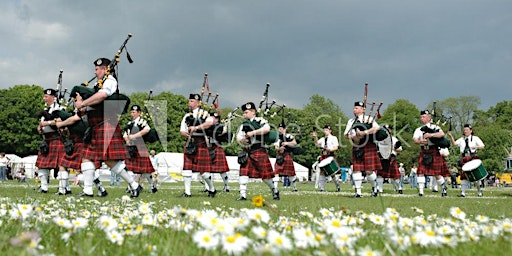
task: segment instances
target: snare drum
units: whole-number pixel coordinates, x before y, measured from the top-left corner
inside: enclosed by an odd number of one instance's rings
[[[483,166],[482,161],[479,159],[473,159],[462,166],[462,171],[464,171],[466,176],[470,182],[480,181],[481,180],[485,178],[488,174],[486,170]]]
[[[320,162],[318,165],[319,168],[328,176],[335,175],[333,174],[339,173],[340,169],[339,165],[338,164],[335,160],[334,157],[330,156],[332,157],[328,157]]]

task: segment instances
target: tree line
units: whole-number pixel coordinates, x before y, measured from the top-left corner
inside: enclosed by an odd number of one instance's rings
[[[471,124],[476,135],[480,137],[487,147],[478,153],[485,168],[490,172],[499,172],[504,170],[504,159],[509,155],[512,145],[512,101],[502,101],[487,110],[479,110],[480,98],[476,96],[461,96],[457,98],[449,98],[433,101],[427,106],[419,108],[406,99],[399,99],[386,107],[377,123],[393,126],[393,133],[402,143],[403,150],[396,158],[408,168],[417,162],[420,149],[412,140],[413,131],[421,125],[419,112],[424,109],[435,110],[434,122],[438,123],[446,133],[450,129],[456,139],[462,135],[462,127],[467,123]],[[324,136],[321,132],[325,124],[330,124],[333,130],[333,135],[337,136],[340,144],[339,150],[335,153],[341,167],[350,165],[352,150],[352,144],[343,135],[347,121],[351,116],[347,117],[335,102],[316,94],[309,97],[309,103],[302,109],[286,108],[277,115],[265,117],[274,129],[283,121],[288,125],[288,132],[294,134],[305,153],[294,156],[295,161],[310,168],[320,154],[320,149],[315,146],[312,134],[313,129],[320,131],[319,137]],[[22,157],[37,154],[38,145],[42,138],[37,132],[38,114],[44,109],[43,88],[36,85],[18,85],[0,91],[0,122],[3,126],[0,130],[0,152],[16,154]],[[152,109],[156,106],[150,102],[164,102],[158,105],[158,120],[164,120],[165,124],[155,126],[161,136],[161,142],[147,143],[148,149],[153,149],[158,152],[183,152],[184,139],[179,132],[180,123],[184,114],[188,112],[187,97],[169,92],[163,92],[152,97],[149,103],[147,93],[134,93],[130,95],[131,103],[147,107],[146,116],[151,117]],[[235,142],[225,144],[226,154],[236,156],[241,150],[241,146]],[[460,156],[459,148],[452,145],[448,159],[449,165],[455,165]],[[233,134],[236,130],[242,122],[242,118],[235,118],[225,124]],[[131,119],[128,113],[120,116],[121,128]],[[232,109],[223,107],[220,111],[223,120]],[[277,152],[269,145],[269,153],[273,158]]]

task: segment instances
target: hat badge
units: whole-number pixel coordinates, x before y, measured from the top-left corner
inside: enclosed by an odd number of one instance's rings
[[[96,66],[97,64],[98,66],[102,64],[102,60],[100,59],[99,58],[96,62]]]
[[[251,109],[251,104],[247,103],[245,107],[247,108],[245,109]]]
[[[49,88],[46,92],[46,94],[52,94],[52,92]]]
[[[195,96],[194,94],[194,99],[197,100],[199,100],[199,96],[196,94]]]

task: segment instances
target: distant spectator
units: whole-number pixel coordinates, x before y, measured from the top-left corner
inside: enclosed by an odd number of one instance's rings
[[[5,181],[7,181],[7,166],[9,162],[10,159],[7,157],[6,157],[4,152],[0,152],[0,182]]]

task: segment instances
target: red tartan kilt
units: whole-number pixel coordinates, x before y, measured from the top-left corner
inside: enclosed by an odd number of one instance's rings
[[[224,173],[229,171],[229,167],[226,159],[226,155],[224,150],[222,147],[216,146],[212,146],[215,148],[216,156],[215,160],[213,164],[211,172],[214,173]]]
[[[184,155],[184,161],[183,170],[191,170],[194,172],[200,172],[201,174],[205,172],[212,172],[212,165],[211,160],[207,146],[205,140],[202,138],[195,138],[195,143],[197,147],[197,152],[193,155],[182,154]],[[185,148],[184,151],[185,153]]]
[[[41,152],[38,152],[38,156],[35,165],[37,167],[40,169],[57,169],[61,164],[61,160],[64,154],[65,154],[64,145],[62,142],[60,135],[55,137],[44,139],[48,143],[49,149],[49,153],[45,155],[41,154]]]
[[[240,176],[248,176],[251,178],[260,178],[264,180],[273,178],[274,175],[271,163],[269,159],[267,151],[263,148],[262,148],[249,152],[248,162],[245,165],[240,167]]]
[[[138,174],[147,173],[152,173],[155,171],[149,157],[138,157],[134,158],[126,159],[125,162],[127,169],[133,172]]]
[[[419,160],[418,169],[417,174],[423,174],[427,176],[436,176],[441,175],[439,176],[447,177],[450,175],[449,172],[445,159],[440,154],[438,149],[434,147],[435,148],[425,149],[421,149]],[[433,163],[429,166],[427,166],[423,165],[423,154],[425,154],[426,153],[433,153]]]
[[[396,156],[392,155],[389,160],[390,161],[388,170],[380,170],[378,171],[378,175],[383,177],[384,178],[388,178],[399,179],[401,176],[399,170],[398,162],[396,160]]]
[[[286,152],[282,153],[278,153],[281,155],[284,155],[284,162],[280,165],[276,162],[274,166],[274,172],[280,175],[281,176],[294,176],[296,175],[294,166],[293,159],[290,152]]]
[[[468,162],[474,159],[478,159],[480,158],[476,155],[472,156],[466,156],[461,158],[461,167]],[[466,180],[468,179],[465,173],[467,173],[461,169],[460,172],[460,179],[462,180]]]
[[[123,138],[121,132],[119,124],[115,125],[110,122],[106,121],[102,124],[99,124],[93,127],[92,139],[90,144],[85,144],[84,152],[84,156],[83,158],[91,160],[99,161],[112,160],[122,160],[127,159],[130,157]],[[94,124],[97,120],[93,122]]]
[[[367,142],[363,148],[364,152],[364,158],[365,159],[361,160],[355,158],[354,154],[352,154],[353,171],[357,172],[368,171],[381,170],[382,168],[379,155],[378,154],[377,147],[374,143],[370,142]],[[353,147],[353,151],[357,148]]]
[[[84,150],[84,143],[81,141],[75,141],[74,144],[73,154],[69,155],[65,153],[64,154],[61,160],[61,166],[66,167],[64,168],[69,168],[77,170],[80,170],[81,168],[82,159]],[[96,167],[99,168],[99,166]]]

